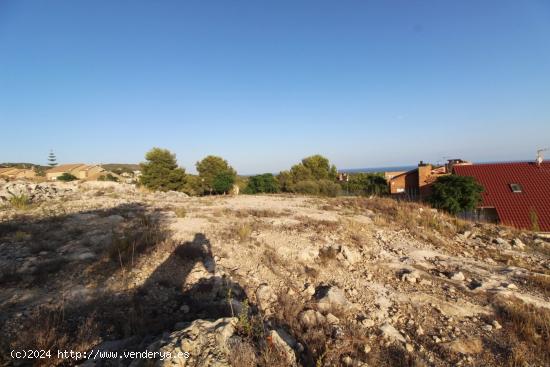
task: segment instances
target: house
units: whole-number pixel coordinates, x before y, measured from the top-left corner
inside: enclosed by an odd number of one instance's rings
[[[395,197],[410,200],[426,200],[431,194],[431,187],[438,177],[443,175],[447,175],[451,173],[454,166],[465,165],[471,165],[471,162],[465,161],[461,159],[451,159],[443,166],[435,167],[428,163],[421,161],[416,169],[401,173],[397,173],[388,179],[389,189],[391,195]]]
[[[0,168],[0,177],[10,178],[15,179],[31,179],[36,177],[36,173],[34,170],[14,167],[8,167],[4,168]]]
[[[101,175],[104,170],[100,165],[88,165],[79,163],[81,164],[70,164],[60,165],[52,168],[46,171],[46,178],[49,180],[56,180],[57,178],[65,173],[68,173],[73,175],[79,179],[85,179],[90,180],[97,179]]]
[[[389,181],[395,177],[400,175],[406,172],[407,171],[385,171],[384,173],[384,177],[389,184]]]
[[[482,195],[482,202],[477,211],[477,215],[482,219],[522,229],[538,229],[542,231],[550,231],[550,162],[523,162],[480,164],[465,166],[460,165],[452,168],[455,175],[474,177],[484,188]]]

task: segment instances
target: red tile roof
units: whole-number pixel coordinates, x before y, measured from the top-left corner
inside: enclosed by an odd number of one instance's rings
[[[482,206],[495,208],[503,224],[525,229],[533,229],[531,217],[533,210],[537,214],[540,231],[550,231],[550,162],[544,162],[539,166],[533,162],[516,162],[513,163],[477,164],[454,167],[454,173],[461,176],[470,176],[475,178],[485,189],[483,196]],[[522,193],[514,193],[509,184],[519,184],[522,189]]]

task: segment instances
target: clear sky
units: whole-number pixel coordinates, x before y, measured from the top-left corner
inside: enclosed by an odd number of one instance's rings
[[[62,1],[0,0],[0,161],[25,161],[44,164],[51,147],[61,163],[139,162],[152,146],[166,147],[176,153],[180,164],[193,173],[195,162],[208,154],[222,155],[241,173],[276,172],[315,152],[328,156],[339,168],[372,167],[442,161],[444,157],[460,157],[477,161],[533,159],[537,148],[550,146],[550,0],[396,1],[336,0],[166,1]]]

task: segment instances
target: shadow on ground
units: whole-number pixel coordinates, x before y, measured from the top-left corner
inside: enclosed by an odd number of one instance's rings
[[[209,319],[232,316],[230,298],[238,301],[247,298],[244,289],[224,276],[218,276],[210,241],[203,233],[196,233],[191,241],[173,244],[164,223],[170,220],[169,212],[155,210],[140,204],[128,204],[111,209],[89,211],[32,221],[27,218],[0,224],[0,286],[3,290],[0,300],[0,326],[4,332],[0,338],[1,364],[11,365],[15,362],[9,359],[9,351],[13,348],[90,350],[99,347],[110,350],[142,350],[154,339],[163,333],[173,330],[176,323],[190,322],[198,318]],[[135,265],[160,250],[170,252],[169,256],[144,279]],[[108,288],[108,284],[113,277],[128,284],[117,291]],[[46,364],[39,361],[35,365]],[[73,364],[65,361],[64,365]]]

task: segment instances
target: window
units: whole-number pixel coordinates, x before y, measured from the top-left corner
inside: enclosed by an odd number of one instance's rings
[[[509,185],[511,186],[510,187],[512,191],[512,192],[516,193],[520,193],[522,192],[522,188],[520,184],[513,183]]]

